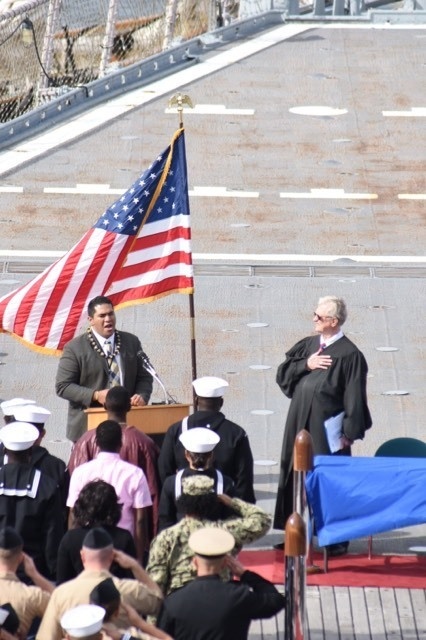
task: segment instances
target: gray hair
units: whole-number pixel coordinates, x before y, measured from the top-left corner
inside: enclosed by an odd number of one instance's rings
[[[343,299],[336,296],[327,296],[319,298],[318,302],[318,306],[323,306],[327,307],[328,311],[328,315],[337,319],[339,323],[339,325],[343,325],[347,318],[347,309],[345,301]]]

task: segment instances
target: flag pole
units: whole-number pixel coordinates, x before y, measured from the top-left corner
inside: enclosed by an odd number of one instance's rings
[[[197,379],[196,354],[195,323],[194,293],[190,293],[189,298],[190,333],[191,359],[191,366],[192,380]],[[180,92],[172,96],[169,102],[169,108],[175,107],[177,110],[179,121],[179,128],[184,129],[183,118],[183,112],[184,104],[190,108],[194,108],[192,102],[188,95],[182,95]],[[196,410],[196,395],[193,389],[193,402],[194,410]]]

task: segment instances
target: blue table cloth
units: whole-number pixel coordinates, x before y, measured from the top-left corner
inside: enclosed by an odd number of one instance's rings
[[[314,469],[306,475],[306,489],[308,500],[313,512],[319,544],[321,546],[388,531],[403,527],[426,523],[426,458],[360,457],[330,456],[316,456],[314,460]]]

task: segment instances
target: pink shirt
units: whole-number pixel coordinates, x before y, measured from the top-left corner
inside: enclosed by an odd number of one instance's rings
[[[127,529],[134,535],[134,509],[144,508],[152,505],[149,487],[144,473],[140,468],[130,463],[123,461],[118,453],[99,452],[96,458],[77,467],[72,474],[70,484],[67,502],[67,506],[73,508],[81,490],[88,482],[99,479],[109,483],[114,487],[120,501],[123,505],[122,514],[118,526]]]

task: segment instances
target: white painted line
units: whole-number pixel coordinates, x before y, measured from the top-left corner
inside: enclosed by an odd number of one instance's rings
[[[43,193],[56,194],[75,194],[118,195],[125,193],[126,189],[111,189],[109,184],[81,184],[77,183],[76,187],[47,187],[43,189]]]
[[[398,194],[398,199],[403,200],[426,200],[426,194]]]
[[[325,106],[301,106],[289,108],[289,112],[295,114],[299,115],[314,116],[330,116],[343,115],[348,113],[348,110]]]
[[[23,187],[7,186],[0,186],[0,192],[3,193],[23,193]]]
[[[76,187],[47,187],[43,189],[43,193],[56,194],[61,194],[76,195],[80,194],[109,195],[122,195],[127,189],[112,189],[109,184],[77,184]],[[229,189],[226,187],[210,187],[196,186],[189,192],[189,196],[196,197],[223,197],[246,198],[259,198],[259,192],[242,191]]]
[[[426,107],[414,107],[409,110],[403,111],[382,111],[382,115],[386,117],[426,117]]]
[[[363,199],[377,199],[379,195],[372,193],[346,193],[344,189],[324,188],[317,189],[311,189],[310,192],[280,192],[280,197],[283,198],[312,199],[354,199],[358,200]]]
[[[357,263],[426,263],[426,256],[363,255],[350,255],[346,254],[342,255],[333,254],[327,255],[303,254],[236,254],[214,253],[194,253],[193,256],[194,261],[202,261],[206,260],[213,261],[242,262],[269,262],[273,263],[302,262],[315,262],[326,263],[345,260]]]
[[[254,109],[247,109],[227,108],[226,105],[214,104],[197,104],[192,108],[183,106],[183,113],[190,115],[254,115],[255,111]],[[165,114],[177,114],[178,112],[177,108],[165,108]]]
[[[0,258],[7,258],[5,259],[14,258],[49,258],[56,259],[62,257],[67,252],[61,251],[32,250],[0,250]]]
[[[341,255],[333,254],[326,255],[304,254],[236,254],[214,253],[192,253],[193,262],[213,261],[242,262],[269,262],[273,263],[306,262],[312,262],[327,263],[344,260],[356,263],[394,263],[405,264],[426,263],[426,256],[364,255],[351,255],[345,254]],[[0,250],[0,258],[8,259],[11,258],[48,258],[53,260],[62,257],[66,252],[62,251],[24,250]],[[236,331],[234,330],[224,330],[225,331]]]
[[[246,325],[250,328],[264,328],[269,326],[269,324],[268,323],[260,322],[251,322]]]
[[[256,409],[249,412],[253,415],[271,415],[275,412],[274,411],[266,409]]]
[[[240,191],[236,190],[230,190],[225,187],[201,187],[194,186],[193,190],[189,190],[189,196],[202,197],[228,197],[251,198],[259,198],[259,192]]]

